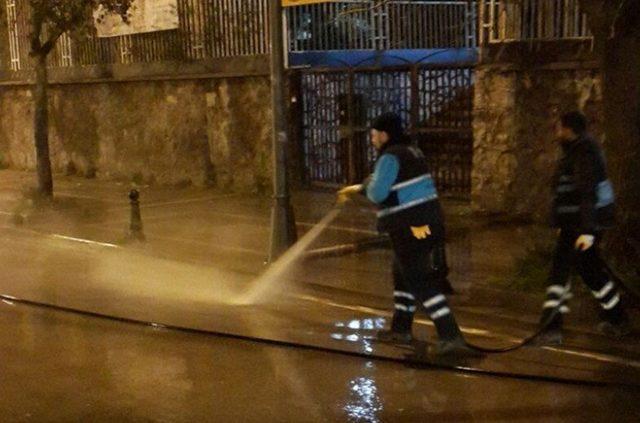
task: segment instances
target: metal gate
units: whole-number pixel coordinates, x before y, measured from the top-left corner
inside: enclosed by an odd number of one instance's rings
[[[306,182],[315,185],[333,186],[362,181],[371,171],[376,155],[370,144],[368,126],[373,118],[383,112],[392,111],[402,116],[409,133],[426,154],[432,172],[441,191],[449,194],[468,195],[470,191],[473,144],[472,129],[473,67],[462,67],[413,65],[394,69],[306,71],[301,73],[302,121],[302,145]]]

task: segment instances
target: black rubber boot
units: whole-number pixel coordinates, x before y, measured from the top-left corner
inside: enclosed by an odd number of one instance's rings
[[[544,329],[531,343],[532,346],[542,347],[543,346],[557,346],[562,344],[563,340],[562,330],[563,324],[563,316],[559,313],[555,313],[555,310],[549,309],[544,312],[540,320],[540,329]]]
[[[411,333],[414,317],[414,312],[408,312],[397,310],[394,313],[391,324],[391,331],[399,333]]]
[[[547,346],[557,346],[562,345],[563,341],[563,337],[561,329],[548,329],[538,335],[531,343],[532,346],[540,347]]]
[[[480,357],[484,354],[469,347],[461,334],[458,336],[452,339],[439,340],[432,348],[432,353],[439,357],[451,357],[455,358],[472,357]]]
[[[386,343],[399,344],[411,344],[413,341],[413,337],[411,332],[402,332],[391,330],[382,330],[377,332],[376,337],[378,341]]]
[[[633,331],[627,314],[621,307],[614,313],[604,313],[601,315],[602,321],[597,326],[597,330],[604,335],[616,339],[618,339],[628,335]]]
[[[440,357],[451,357],[455,358],[460,357],[477,357],[483,355],[468,346],[456,321],[452,313],[445,316],[434,321],[440,339],[431,349],[432,353]]]
[[[463,350],[467,348],[466,343],[461,336],[454,339],[448,340],[441,340],[436,343],[433,348],[433,352],[437,355],[447,355],[456,353],[458,351]]]
[[[456,293],[450,282],[448,278],[438,279],[437,283],[439,291],[446,295],[456,295]]]
[[[616,324],[606,321],[602,321],[597,326],[597,330],[604,335],[615,339],[619,339],[629,335],[632,331],[631,327],[629,323],[620,323]]]

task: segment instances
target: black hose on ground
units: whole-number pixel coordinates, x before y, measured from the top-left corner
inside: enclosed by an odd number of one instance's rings
[[[533,342],[543,333],[547,330],[555,318],[561,313],[560,309],[562,302],[553,309],[550,315],[534,334],[524,339],[518,344],[502,348],[487,348],[471,344],[467,342],[468,347],[479,352],[492,354],[509,352],[514,351],[529,345]],[[611,268],[605,261],[604,263],[605,269],[613,281],[628,295],[636,301],[640,303],[640,298],[637,293],[630,289],[627,285]]]
[[[514,351],[530,345],[541,335],[546,331],[547,331],[554,320],[560,313],[560,304],[554,308],[548,317],[536,332],[518,343],[507,347],[499,348],[492,348],[480,346],[466,342],[467,347],[476,351],[487,354],[500,354]]]

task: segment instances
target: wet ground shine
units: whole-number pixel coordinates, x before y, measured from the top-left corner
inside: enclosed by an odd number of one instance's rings
[[[447,371],[411,369],[398,364],[218,337],[179,333],[142,327],[3,303],[0,307],[0,371],[2,382],[0,399],[1,421],[66,422],[76,421],[117,422],[239,422],[410,421],[637,421],[640,417],[640,391],[631,389],[576,386],[461,374]]]

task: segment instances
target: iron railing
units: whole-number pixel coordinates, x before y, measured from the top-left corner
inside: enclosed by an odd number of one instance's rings
[[[268,54],[270,47],[268,24],[268,0],[178,0],[179,27],[177,29],[104,38],[94,37],[81,41],[76,41],[65,35],[60,39],[50,57],[49,67],[63,67],[105,64],[119,64],[146,63],[168,61],[186,61],[203,59],[261,55]],[[3,63],[3,67],[16,71],[30,68],[29,53],[29,12],[27,0],[4,0],[7,11],[7,22],[10,55],[9,66]]]
[[[365,50],[413,49],[468,47],[477,47],[477,12],[476,2],[464,1],[390,1],[368,0],[344,0],[334,2],[304,5],[288,8],[286,16],[288,32],[289,48],[291,52],[358,49]]]
[[[481,34],[482,42],[495,43],[518,41],[530,41],[576,39],[591,39],[592,35],[588,27],[587,18],[580,8],[579,0],[482,0],[480,6]]]
[[[342,0],[328,3],[290,7],[285,10],[286,29],[290,51],[363,49],[370,50],[448,48],[464,47],[473,48],[477,46],[477,1],[412,1]],[[268,0],[177,0],[179,24],[177,29],[102,38],[94,37],[81,41],[73,40],[66,36],[62,38],[51,55],[49,66],[58,67],[165,62],[184,62],[196,60],[261,55],[268,54],[270,49],[268,22]],[[16,71],[31,68],[29,57],[29,19],[28,0],[5,0],[10,59],[0,64],[2,68]]]
[[[383,112],[392,111],[400,115],[413,138],[426,154],[430,169],[442,191],[451,194],[467,195],[470,191],[473,148],[472,124],[473,66],[437,66],[416,64],[392,69],[307,70],[301,72],[300,96],[301,102],[302,149],[304,156],[305,179],[310,185],[335,186],[359,182],[371,172],[376,155],[370,143],[368,126],[373,118]]]
[[[286,8],[285,17],[290,51],[363,49],[370,50],[477,47],[477,9],[475,1],[406,1],[345,0],[326,3]],[[268,0],[177,0],[179,23],[178,29],[103,38],[94,37],[80,42],[65,36],[61,39],[51,56],[50,66],[55,67],[183,61],[269,54],[270,46],[268,24]],[[17,71],[30,68],[29,53],[29,21],[28,0],[4,0],[7,11],[10,61],[1,65],[6,69]]]

